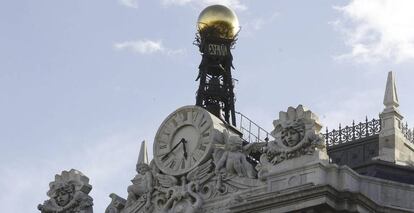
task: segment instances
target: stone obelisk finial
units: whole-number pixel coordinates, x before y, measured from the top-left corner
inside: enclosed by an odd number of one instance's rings
[[[140,150],[138,158],[137,165],[142,164],[144,164],[149,165],[147,149],[146,142],[144,141],[142,141]]]
[[[398,108],[399,105],[397,93],[395,79],[394,75],[392,71],[391,70],[388,74],[387,80],[386,87],[383,104],[385,105],[385,110],[390,110]]]
[[[404,135],[402,131],[402,121],[403,117],[398,109],[399,105],[394,75],[391,70],[388,74],[385,93],[383,102],[385,106],[384,110],[380,113],[381,123],[381,130],[379,136],[379,151],[377,159],[394,163],[401,165],[406,165],[412,163],[414,159],[414,155],[411,149],[407,148],[412,146],[407,140]]]

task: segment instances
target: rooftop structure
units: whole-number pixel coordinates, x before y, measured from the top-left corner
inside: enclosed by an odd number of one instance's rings
[[[273,122],[274,129],[270,132],[265,130],[242,114],[235,111],[233,85],[231,74],[232,60],[230,49],[234,44],[237,34],[238,22],[234,12],[224,6],[216,5],[207,8],[200,14],[196,42],[202,54],[202,61],[199,67],[200,86],[197,92],[196,105],[189,105],[178,108],[165,118],[155,135],[153,147],[154,158],[149,162],[146,143],[142,141],[136,166],[136,174],[125,191],[129,194],[126,199],[113,193],[108,196],[112,199],[104,213],[159,213],[277,212],[414,212],[414,154],[413,133],[403,122],[403,115],[398,111],[399,104],[394,74],[389,71],[384,98],[384,109],[377,118],[357,123],[334,130],[322,132],[322,126],[317,115],[302,105],[288,108],[279,112],[279,116]],[[43,213],[58,212],[92,213],[93,199],[88,194],[92,188],[87,177],[77,170],[70,170],[56,176],[47,194],[50,198],[37,208]],[[236,126],[236,114],[240,116]]]

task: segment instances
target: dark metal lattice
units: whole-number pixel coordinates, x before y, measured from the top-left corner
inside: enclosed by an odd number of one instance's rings
[[[367,117],[365,122],[361,122],[357,124],[353,121],[352,126],[347,126],[343,129],[339,124],[339,129],[330,131],[326,127],[326,134],[324,134],[326,144],[328,148],[331,147],[360,139],[379,134],[381,130],[381,119],[373,119],[369,121]]]
[[[224,120],[228,123],[236,127],[235,103],[234,84],[231,70],[234,69],[232,62],[233,58],[231,51],[235,44],[236,38],[227,39],[216,36],[215,28],[208,28],[196,34],[196,39],[194,43],[202,54],[202,60],[199,66],[199,74],[196,80],[200,82],[196,97],[196,105],[204,108],[216,116],[220,118],[224,117]]]
[[[406,139],[412,143],[414,143],[414,129],[412,129],[408,128],[408,124],[407,123],[404,125],[402,125],[402,129],[401,127],[402,132]]]

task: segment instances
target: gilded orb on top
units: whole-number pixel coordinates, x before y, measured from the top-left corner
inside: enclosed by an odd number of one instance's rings
[[[237,17],[233,10],[225,6],[221,5],[212,5],[204,9],[200,14],[198,18],[198,30],[201,36],[205,34],[227,39],[233,39],[237,34],[239,30],[239,22]]]

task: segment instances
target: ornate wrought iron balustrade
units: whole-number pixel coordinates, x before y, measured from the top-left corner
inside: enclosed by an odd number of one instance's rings
[[[402,129],[401,127],[402,132],[406,139],[410,141],[412,143],[414,143],[414,129],[412,129],[408,128],[408,124],[407,123],[404,125],[402,125]]]
[[[331,147],[342,144],[360,139],[379,134],[381,129],[381,119],[373,119],[369,121],[367,117],[365,122],[361,122],[357,124],[353,121],[352,126],[347,126],[343,129],[339,124],[339,129],[330,131],[326,127],[326,134],[324,134],[326,144],[328,148]]]

